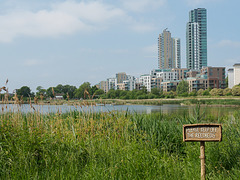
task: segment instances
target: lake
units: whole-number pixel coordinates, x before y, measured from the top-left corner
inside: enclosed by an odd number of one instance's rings
[[[146,113],[148,114],[157,112],[161,112],[165,114],[173,114],[171,113],[180,114],[187,113],[194,114],[194,110],[197,106],[182,106],[178,104],[166,104],[158,106],[156,105],[111,105],[107,104],[104,106],[81,106],[83,107],[77,106],[71,106],[66,104],[64,105],[33,105],[34,109],[29,106],[31,105],[27,104],[24,104],[20,106],[19,105],[7,104],[2,104],[1,107],[2,112],[10,111],[12,112],[16,112],[20,111],[25,113],[37,111],[44,114],[47,113],[56,113],[58,112],[63,113],[71,111],[94,112],[99,112],[122,111],[128,111],[131,113]],[[201,112],[202,112],[213,115],[213,116],[217,117],[225,115],[230,115],[234,113],[235,111],[239,111],[240,107],[221,107],[213,106],[215,107],[210,106],[204,107],[205,106],[201,107]]]

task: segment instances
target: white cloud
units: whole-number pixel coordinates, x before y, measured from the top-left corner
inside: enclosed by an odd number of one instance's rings
[[[116,8],[110,5],[105,4],[95,1],[88,3],[82,2],[78,3],[71,1],[66,1],[66,2],[59,4],[54,5],[54,9],[58,10],[56,11],[64,12],[73,16],[76,17],[80,18],[81,20],[93,23],[104,23],[109,20],[116,18],[120,18],[125,16],[125,12],[122,10],[118,8]]]
[[[222,66],[226,67],[226,71],[231,68],[233,68],[233,65],[237,63],[240,63],[240,56],[236,57],[238,56],[232,58],[228,58],[224,59],[221,63],[221,67]]]
[[[122,2],[125,8],[132,11],[137,12],[142,12],[147,10],[150,9],[158,8],[159,7],[165,5],[166,1],[167,0],[122,0]]]
[[[147,53],[153,53],[151,54],[155,53],[154,54],[158,53],[158,45],[156,44],[152,44],[154,45],[148,46],[143,48],[143,51]]]
[[[151,24],[147,24],[144,22],[139,22],[132,17],[128,15],[126,11],[124,10],[109,4],[103,3],[103,1],[84,1],[78,2],[75,0],[67,0],[63,2],[51,4],[46,7],[46,3],[41,9],[34,10],[30,8],[18,8],[19,4],[15,7],[12,6],[0,14],[0,42],[12,42],[16,38],[20,36],[45,37],[58,37],[62,35],[67,35],[79,32],[93,32],[107,29],[111,26],[122,24],[124,25],[121,27],[128,27],[132,30],[140,33],[154,30],[156,28]],[[163,5],[166,0],[131,0],[127,1],[123,1],[125,7],[132,10],[138,10],[140,11],[148,7],[158,7]]]
[[[155,29],[154,25],[150,24],[139,23],[135,22],[136,23],[133,23],[130,27],[132,30],[140,33],[150,32],[154,30]]]
[[[78,3],[74,1],[66,1],[66,2],[55,4],[51,6],[50,10],[40,10],[36,12],[26,11],[13,11],[3,15],[0,15],[0,42],[10,42],[18,36],[23,35],[38,37],[43,37],[41,36],[50,37],[54,37],[65,34],[71,34],[77,31],[83,31],[96,30],[101,29],[106,27],[109,21],[123,18],[124,20],[125,13],[123,10],[98,2],[88,2],[90,3],[82,2]]]
[[[240,48],[240,42],[236,41],[227,40],[224,40],[220,41],[217,45],[220,47],[227,47],[236,48]]]
[[[24,62],[24,66],[30,67],[39,65],[42,63],[40,61],[33,59],[29,59],[31,60],[27,60]]]
[[[219,2],[223,0],[184,0],[186,1],[188,5],[192,6],[196,6],[208,3],[215,2]]]

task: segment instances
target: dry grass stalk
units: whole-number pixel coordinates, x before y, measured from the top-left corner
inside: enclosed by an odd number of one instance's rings
[[[40,97],[40,98],[42,102],[44,97],[42,93],[41,92]]]
[[[88,98],[91,99],[91,95],[90,94],[87,90],[88,89],[85,89],[84,94],[84,99],[86,99],[86,95],[88,95]]]
[[[68,102],[70,97],[67,91],[67,96]]]
[[[52,88],[52,92],[54,97],[55,97],[55,94],[53,86]]]
[[[29,94],[29,103],[31,108],[35,111],[35,109],[32,105],[31,98]]]
[[[18,99],[17,94],[16,92],[13,98],[14,102],[14,104],[20,104],[19,97]]]
[[[34,104],[38,104],[38,97],[34,97]]]
[[[22,94],[20,101],[20,105],[23,104],[24,104],[23,96]]]

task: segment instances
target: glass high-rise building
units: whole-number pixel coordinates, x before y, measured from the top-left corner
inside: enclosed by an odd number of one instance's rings
[[[164,33],[159,34],[158,43],[158,65],[159,69],[165,69],[180,68],[181,66],[181,62],[180,43],[180,39],[178,38],[172,38],[169,30],[168,32],[166,28],[163,32]]]
[[[189,22],[187,23],[186,36],[186,59],[187,67],[188,69],[192,69],[199,70],[207,66],[207,12],[205,8],[200,8],[192,10],[189,13]]]

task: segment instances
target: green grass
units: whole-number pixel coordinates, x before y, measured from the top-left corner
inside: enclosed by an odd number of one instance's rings
[[[165,115],[160,113],[152,114],[133,114],[126,112],[92,113],[85,113],[76,111],[63,114],[49,114],[43,115],[39,113],[31,113],[27,114],[19,113],[9,113],[5,112],[0,115],[0,179],[200,179],[200,144],[197,142],[182,142],[182,124],[207,122],[207,116],[200,116],[198,107],[196,109],[195,114],[190,116],[188,114],[178,115],[169,114]],[[207,179],[237,179],[240,175],[240,122],[240,112],[236,112],[232,117],[219,117],[216,119],[212,118],[211,122],[223,123],[223,142],[206,142],[206,163]]]

